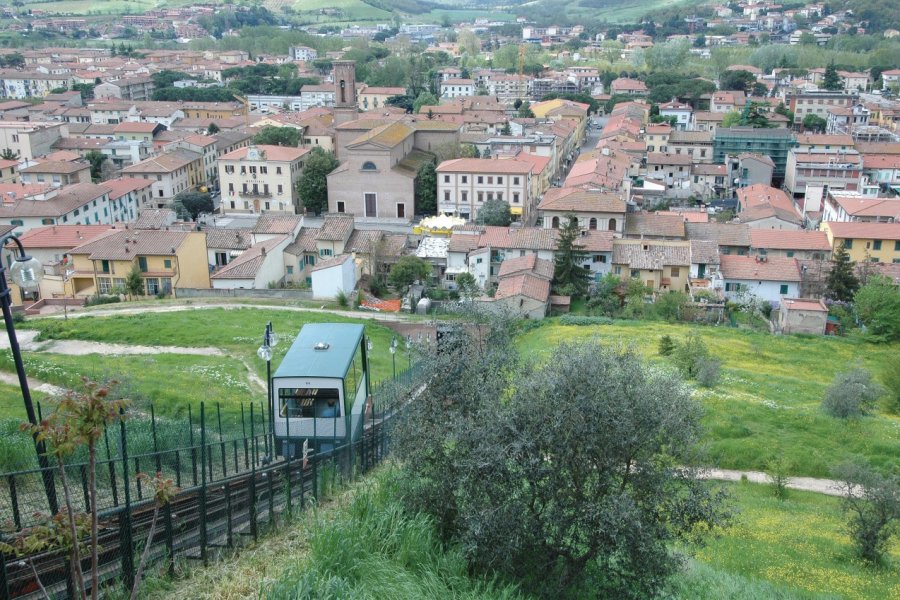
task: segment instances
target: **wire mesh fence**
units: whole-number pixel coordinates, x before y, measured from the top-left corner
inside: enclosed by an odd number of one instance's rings
[[[148,542],[150,562],[165,561],[173,574],[177,560],[208,562],[221,550],[239,547],[246,539],[256,540],[262,531],[325,495],[345,481],[367,471],[382,461],[389,451],[390,422],[407,399],[416,381],[415,368],[398,374],[395,379],[372,387],[373,401],[360,435],[352,441],[338,439],[325,451],[275,457],[276,443],[261,405],[242,407],[240,427],[225,427],[220,407],[201,405],[196,412],[190,411],[186,433],[162,440],[151,408],[150,423],[151,452],[131,453],[130,420],[107,429],[98,449],[96,474],[99,533],[99,585],[132,586],[139,556]],[[65,506],[63,472],[72,507],[77,512],[88,512],[90,507],[88,463],[75,462],[60,468],[26,470],[0,474],[0,519],[17,531],[36,525],[52,505],[45,479],[52,481],[57,506]],[[73,598],[73,584],[67,555],[56,550],[23,556],[0,556],[0,599],[37,597],[41,584],[53,598]],[[160,472],[181,488],[172,501],[156,512],[154,490],[135,476],[139,473]],[[82,560],[82,573],[90,568],[89,559]]]

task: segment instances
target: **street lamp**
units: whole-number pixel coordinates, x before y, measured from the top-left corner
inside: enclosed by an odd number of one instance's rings
[[[0,260],[0,303],[20,386],[28,420],[31,425],[37,425],[37,420],[28,384],[20,349],[15,330],[11,309],[12,299],[5,275],[7,268]],[[27,255],[23,246],[19,239],[10,233],[0,240],[0,248],[4,247],[9,241],[13,241],[18,249],[18,253],[8,270],[13,281],[23,290],[32,291],[38,290],[43,276],[43,269],[40,261]],[[46,455],[46,448],[44,442],[38,440],[35,431],[34,441],[49,507],[52,514],[56,514],[58,507],[54,482]]]
[[[266,369],[267,377],[266,381],[267,395],[267,408],[269,415],[270,434],[274,436],[274,412],[271,385],[271,369],[272,349],[279,343],[280,338],[274,331],[271,321],[267,323],[264,334],[263,342],[257,351],[258,357],[266,362]]]
[[[411,368],[411,355],[412,341],[412,337],[409,333],[406,337],[406,348],[408,356],[408,368]]]
[[[390,346],[390,352],[392,356],[393,374],[393,379],[396,380],[396,355],[398,344],[396,336],[395,335],[392,339]]]

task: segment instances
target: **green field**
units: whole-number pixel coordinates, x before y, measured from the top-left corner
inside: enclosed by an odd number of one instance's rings
[[[844,530],[845,519],[841,512],[839,499],[815,493],[791,491],[785,501],[776,500],[768,486],[742,483],[726,486],[733,496],[735,508],[739,511],[735,524],[697,553],[696,558],[714,569],[747,577],[775,582],[793,590],[828,597],[832,595],[850,600],[895,600],[900,598],[900,541],[896,537],[883,567],[872,567],[862,562],[854,554],[850,539]]]
[[[22,9],[40,10],[46,13],[79,15],[100,14],[139,14],[156,7],[159,3],[154,0],[63,0],[47,2],[30,2],[26,0]]]
[[[360,0],[300,0],[293,2],[289,0],[272,0],[278,4],[292,6],[298,15],[306,17],[317,14],[321,9],[340,9],[340,15],[323,15],[315,21],[324,23],[334,21],[374,21],[379,20],[385,23],[389,23],[392,16],[391,12],[375,7]]]
[[[818,408],[826,388],[836,373],[858,364],[878,374],[890,360],[896,360],[898,346],[873,345],[857,339],[774,336],[764,333],[721,327],[695,327],[709,348],[711,355],[723,359],[723,376],[718,386],[710,390],[698,388],[695,393],[707,410],[704,419],[711,465],[733,469],[764,470],[768,459],[782,455],[790,461],[792,474],[827,478],[835,465],[848,460],[859,459],[883,470],[897,469],[900,464],[900,417],[882,413],[854,421],[841,421],[827,416]],[[524,334],[519,342],[526,355],[549,357],[553,348],[563,341],[596,339],[603,343],[632,344],[648,359],[664,365],[669,363],[657,355],[657,345],[661,335],[670,334],[677,342],[691,330],[691,326],[656,322],[616,321],[610,325],[586,326],[564,326],[552,320],[546,324]]]

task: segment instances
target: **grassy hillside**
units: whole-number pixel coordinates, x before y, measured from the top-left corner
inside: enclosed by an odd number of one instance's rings
[[[698,388],[696,394],[706,408],[705,420],[712,463],[723,468],[763,470],[768,459],[781,454],[790,460],[794,474],[828,478],[832,467],[846,460],[860,459],[884,470],[900,467],[900,418],[882,413],[855,421],[843,421],[826,416],[818,406],[835,373],[858,364],[878,374],[890,360],[896,360],[898,346],[872,345],[856,339],[787,336],[775,337],[768,334],[722,327],[701,327],[696,329],[714,356],[723,360],[723,378],[715,389]],[[520,342],[524,354],[551,359],[551,350],[564,340],[596,338],[605,343],[634,345],[644,356],[664,366],[670,362],[657,355],[658,338],[667,333],[679,342],[692,328],[688,325],[653,322],[616,321],[613,325],[585,326],[565,326],[552,321],[523,335]]]

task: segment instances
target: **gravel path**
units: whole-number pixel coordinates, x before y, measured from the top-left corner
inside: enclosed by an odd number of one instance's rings
[[[152,346],[107,343],[81,340],[51,340],[44,342],[34,341],[39,332],[31,330],[17,330],[17,336],[22,351],[45,352],[68,355],[86,355],[90,354],[117,355],[172,354],[183,354],[207,356],[223,356],[224,352],[220,349],[212,347],[198,347]],[[1,338],[0,343],[0,350],[9,348],[8,338]]]
[[[788,488],[797,490],[815,492],[833,496],[844,496],[843,492],[839,488],[840,482],[833,480],[804,477],[791,477],[787,484]],[[762,472],[714,469],[706,469],[700,472],[701,478],[712,480],[733,481],[740,481],[744,475],[751,483],[770,484],[769,476]]]

